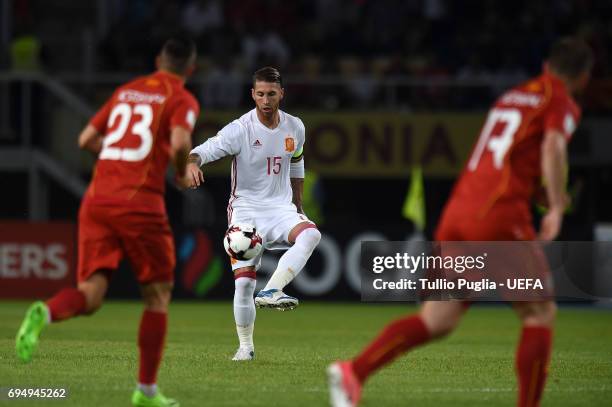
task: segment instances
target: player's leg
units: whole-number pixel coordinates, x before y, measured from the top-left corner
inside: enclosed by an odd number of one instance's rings
[[[464,303],[459,301],[426,301],[418,313],[394,321],[385,327],[379,336],[359,355],[352,360],[355,373],[361,384],[374,372],[407,351],[428,341],[446,336],[453,331],[458,324],[466,308]]]
[[[432,340],[446,336],[455,329],[467,307],[466,303],[455,301],[427,301],[423,305],[419,313],[395,320],[384,328],[382,332],[356,357],[350,361],[340,361],[329,366],[328,373],[330,392],[330,401],[334,407],[351,407],[356,406],[360,398],[362,386],[369,376],[407,351]]]
[[[77,288],[66,288],[62,290],[46,302],[46,304],[49,310],[50,322],[57,322],[79,315],[91,315],[101,308],[108,288],[111,270],[99,270],[83,281],[78,284]]]
[[[141,291],[145,307],[140,322],[138,334],[139,361],[138,382],[138,388],[133,394],[131,403],[135,406],[175,406],[179,404],[175,401],[167,398],[157,389],[157,376],[161,362],[167,333],[168,317],[168,307],[171,300],[172,282],[154,282],[141,285]]]
[[[168,307],[170,302],[173,283],[169,281],[161,281],[141,285],[141,291],[144,303],[144,310],[141,317],[138,333],[139,362],[138,377],[138,388],[132,393],[132,405],[138,407],[176,407],[180,404],[172,399],[165,397],[159,390],[157,384],[157,376],[163,355],[168,326]]]
[[[171,299],[176,261],[173,236],[166,216],[159,214],[134,213],[126,210],[118,216],[115,226],[120,237],[123,248],[139,283],[144,304],[144,308],[139,325],[137,342],[139,351],[138,386],[132,395],[132,405],[140,407],[159,407],[178,406],[177,401],[165,397],[157,388],[157,376],[163,355],[168,326],[168,307]]]
[[[87,280],[80,283],[77,288],[71,287],[62,289],[46,302],[38,301],[32,304],[27,311],[16,337],[16,351],[19,358],[25,362],[30,361],[38,343],[38,339],[44,327],[49,324],[62,321],[80,315],[91,315],[100,308],[108,287],[107,273],[100,271],[90,276]]]
[[[282,255],[276,269],[263,290],[258,293],[255,301],[257,306],[262,307],[276,308],[282,310],[295,308],[299,303],[297,299],[283,293],[284,287],[290,283],[303,268],[321,239],[321,235],[314,223],[301,220],[297,214],[296,217],[299,222],[290,228],[289,232],[286,239],[292,246]]]
[[[83,314],[92,314],[101,307],[112,273],[118,266],[123,254],[119,240],[113,228],[113,213],[107,209],[83,203],[79,211],[78,242],[78,257],[77,274],[78,284],[77,288],[66,288],[57,293],[54,297],[48,300],[46,304],[49,310],[50,320],[56,322]]]
[[[274,289],[282,291],[285,286],[289,284],[302,269],[318,244],[321,238],[321,234],[313,223],[309,222],[302,222],[292,228],[289,234],[288,241],[292,245],[281,257],[275,271],[265,287],[264,290]]]
[[[16,337],[16,348],[19,358],[25,361],[29,361],[37,345],[39,335],[46,324],[60,321],[80,315],[93,313],[100,307],[108,287],[108,277],[112,270],[116,268],[122,256],[118,241],[112,229],[108,225],[106,213],[98,208],[83,204],[80,209],[79,216],[78,251],[78,263],[77,276],[79,283],[77,287],[64,288],[45,303],[39,301],[32,304],[28,310]]]
[[[256,282],[256,271],[260,266],[263,252],[263,251],[253,258],[248,260],[242,260],[230,259],[235,285],[235,290],[233,300],[233,310],[237,334],[239,341],[239,347],[232,359],[235,361],[246,361],[253,360],[255,356],[253,336],[256,311],[253,297],[255,292]],[[262,238],[264,247],[267,240],[268,224],[263,221],[260,211],[252,211],[243,209],[231,211],[231,217],[227,219],[229,225],[236,223],[246,223],[255,226]]]
[[[517,403],[518,407],[535,407],[539,406],[545,383],[551,354],[553,329],[556,312],[556,304],[552,301],[543,301],[541,302],[514,302],[513,306],[522,322],[522,330],[516,354],[516,369],[519,385],[519,393]]]
[[[233,308],[237,334],[239,339],[239,347],[232,360],[237,361],[253,360],[255,354],[254,349],[253,335],[256,312],[255,306],[253,298],[255,290],[256,280],[256,273],[254,264],[243,267],[239,267],[234,270],[235,291],[233,302]]]

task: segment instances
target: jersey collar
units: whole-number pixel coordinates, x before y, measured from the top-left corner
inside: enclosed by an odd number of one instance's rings
[[[554,84],[560,88],[563,89],[564,93],[569,94],[569,93],[565,84],[562,80],[547,68],[545,67],[543,71],[543,75],[547,78]]]
[[[284,113],[282,110],[278,109],[279,115],[279,122],[277,126],[273,129],[271,129],[263,124],[260,120],[257,114],[257,110],[255,107],[251,112],[252,116],[252,120],[259,124],[260,126],[269,132],[274,132],[278,130],[280,128],[284,121]]]
[[[170,81],[180,85],[180,86],[184,86],[185,80],[180,76],[170,72],[162,70],[157,70],[154,75],[160,77],[167,79]]]

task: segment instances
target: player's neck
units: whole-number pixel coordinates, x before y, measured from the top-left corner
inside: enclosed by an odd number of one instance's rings
[[[573,82],[565,76],[562,75],[549,68],[545,68],[545,71],[548,75],[556,80],[562,84],[568,92],[572,94],[574,93],[574,89]]]
[[[259,120],[264,126],[270,129],[274,129],[279,126],[280,120],[280,115],[278,110],[277,110],[272,114],[268,116],[264,115],[259,109],[256,109],[256,113]]]
[[[163,68],[159,68],[157,71],[174,78],[181,81],[183,83],[185,83],[186,79],[185,77],[177,74],[169,70]]]

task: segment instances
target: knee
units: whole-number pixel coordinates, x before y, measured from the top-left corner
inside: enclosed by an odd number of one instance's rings
[[[84,295],[85,299],[85,306],[81,314],[87,316],[94,314],[102,307],[104,295],[96,290],[91,288],[90,286],[80,286],[79,291]]]
[[[427,329],[431,339],[435,339],[442,338],[447,336],[455,330],[458,325],[460,321],[460,316],[445,316],[441,314],[423,314],[422,312],[421,317]]]
[[[458,321],[452,320],[441,320],[437,321],[433,321],[425,322],[429,332],[431,338],[433,339],[442,338],[447,336],[454,331],[458,324]]]
[[[246,307],[250,307],[254,306],[254,302],[253,297],[255,290],[256,284],[256,280],[252,278],[246,277],[242,277],[235,280],[235,290],[233,302],[234,302],[234,306]]]
[[[311,228],[312,240],[314,242],[314,246],[318,245],[322,237],[321,233],[320,232],[317,228]]]
[[[545,318],[549,321],[551,326],[554,322],[556,318],[558,308],[556,304],[557,303],[551,302],[550,301],[546,307],[545,314]]]
[[[448,335],[453,332],[460,322],[466,308],[462,302],[456,301],[426,301],[422,307],[419,313],[432,339],[440,338]]]
[[[252,296],[255,290],[256,280],[252,278],[248,277],[240,277],[235,280],[235,291],[237,295],[248,295]]]
[[[86,316],[88,316],[92,315],[98,311],[102,306],[103,302],[103,300],[99,298],[88,298],[86,294],[86,306],[82,314]]]
[[[153,311],[162,312],[166,312],[168,308],[170,301],[171,295],[169,291],[163,293],[159,293],[156,295],[149,296],[145,298],[145,305],[148,310]]]
[[[320,241],[322,236],[319,230],[315,227],[311,227],[303,230],[298,236],[299,242],[304,242],[307,246],[313,250],[318,245]]]
[[[158,289],[150,290],[145,292],[143,297],[146,309],[150,311],[163,312],[167,312],[168,307],[171,299],[171,288],[159,287]]]
[[[536,303],[526,303],[519,308],[519,315],[524,325],[537,326],[552,326],[556,318],[557,311],[557,307],[555,303],[551,301],[546,302]]]
[[[78,290],[85,296],[85,307],[82,313],[84,315],[91,315],[98,311],[102,306],[108,285],[108,279],[106,273],[101,271],[94,274],[87,280],[79,283]]]

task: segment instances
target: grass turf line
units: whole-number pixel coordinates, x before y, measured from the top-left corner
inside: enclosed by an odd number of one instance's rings
[[[398,305],[304,303],[294,311],[281,313],[271,310],[258,310],[255,330],[256,360],[251,363],[237,363],[230,360],[237,346],[231,302],[185,302],[171,305],[169,338],[158,384],[165,394],[178,399],[182,406],[325,406],[328,398],[324,370],[329,361],[354,355],[391,319],[413,311],[415,307]],[[142,305],[134,302],[108,302],[96,316],[79,318],[48,327],[43,333],[39,348],[30,364],[19,363],[14,354],[14,336],[27,306],[26,302],[0,302],[0,387],[68,387],[69,398],[59,401],[8,401],[0,396],[0,405],[15,406],[94,406],[127,405],[136,380],[137,357],[136,336]],[[514,352],[519,333],[519,323],[509,307],[475,307],[466,316],[460,328],[449,338],[416,350],[370,379],[364,392],[363,406],[515,406],[516,380],[514,374]],[[612,399],[612,311],[583,308],[561,308],[558,318],[553,360],[543,406],[606,406]]]

